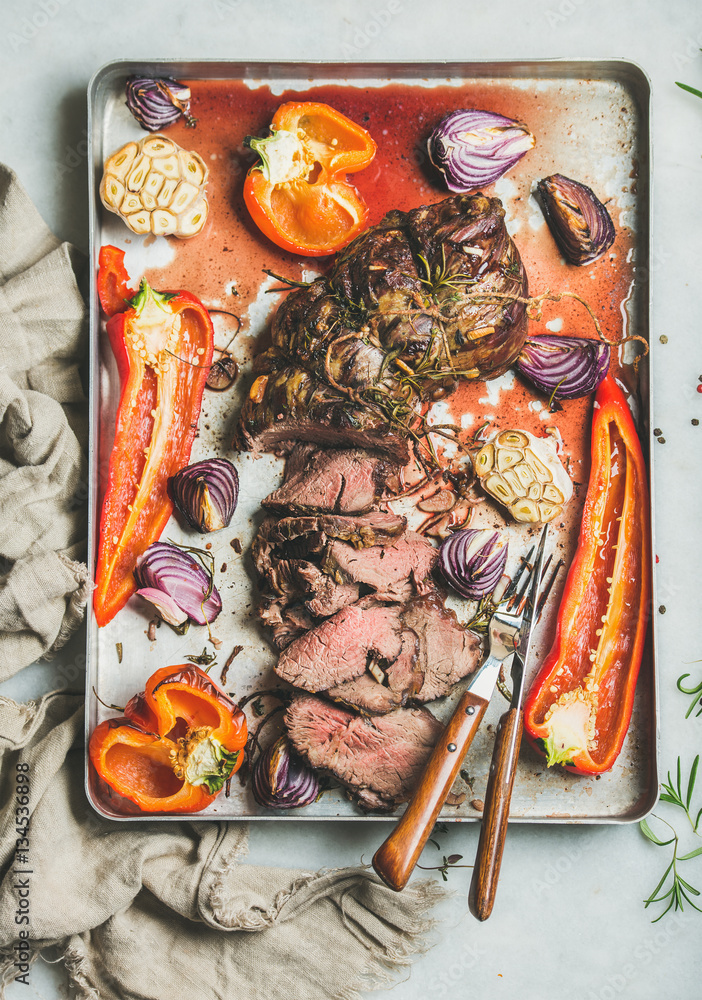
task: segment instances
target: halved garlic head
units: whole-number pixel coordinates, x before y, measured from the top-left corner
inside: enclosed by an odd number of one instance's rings
[[[196,235],[202,230],[208,215],[206,188],[209,171],[199,154],[181,148],[172,140],[160,135],[150,135],[138,142],[129,142],[107,159],[100,189],[100,196],[105,207],[121,217],[128,227],[137,234],[173,235],[179,238],[188,238]]]
[[[535,523],[551,521],[562,513],[563,505],[572,497],[572,483],[557,455],[555,446],[550,439],[538,438],[525,430],[509,429],[499,433],[479,451],[475,459],[474,468],[486,492],[507,508],[516,521]]]

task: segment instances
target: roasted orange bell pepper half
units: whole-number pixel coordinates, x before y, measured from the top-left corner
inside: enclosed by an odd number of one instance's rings
[[[197,812],[210,804],[230,777],[241,765],[247,737],[247,724],[243,712],[204,672],[193,664],[162,667],[147,682],[145,691],[130,700],[122,717],[105,721],[96,727],[89,742],[89,757],[98,774],[117,793],[133,802],[145,812]]]
[[[555,641],[530,690],[524,708],[525,733],[532,743],[547,756],[547,765],[560,764],[579,774],[597,774],[611,769],[621,749],[629,725],[644,644],[651,599],[649,504],[646,469],[640,443],[626,399],[611,375],[606,377],[596,393],[592,426],[591,469],[579,540],[559,608]]]
[[[375,157],[376,143],[365,129],[326,104],[311,102],[290,102],[279,107],[271,123],[271,135],[266,138],[246,137],[245,144],[258,154],[261,161],[249,170],[244,187],[244,199],[254,222],[265,235],[283,249],[305,256],[315,256],[333,253],[351,241],[367,224],[368,208],[357,190],[346,181],[346,175],[364,169]]]
[[[98,626],[108,623],[136,590],[133,572],[138,557],[160,536],[174,508],[167,492],[167,480],[187,464],[197,427],[203,392],[213,354],[214,334],[210,316],[200,301],[187,291],[157,293],[143,280],[138,293],[128,303],[122,300],[128,281],[121,251],[111,246],[100,251],[105,267],[97,282],[103,306],[113,308],[122,301],[125,310],[114,314],[107,322],[107,331],[119,372],[121,394],[101,516],[94,607]]]

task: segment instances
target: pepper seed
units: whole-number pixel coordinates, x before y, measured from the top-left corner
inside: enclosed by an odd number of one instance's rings
[[[691,421],[691,424],[694,426],[698,426],[699,424],[699,419],[695,418],[694,417]]]
[[[662,614],[666,613],[666,608],[664,605],[660,605],[658,611],[659,609],[659,613]]]
[[[657,437],[661,435],[662,434],[662,430],[659,428],[654,428],[653,434]]]
[[[668,337],[665,335],[661,335],[659,339],[662,344],[666,344],[668,341]]]

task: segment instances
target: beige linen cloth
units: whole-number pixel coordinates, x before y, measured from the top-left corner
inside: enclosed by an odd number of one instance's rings
[[[78,252],[51,234],[12,171],[0,165],[0,682],[25,666],[61,647],[80,623],[90,591],[87,568],[82,562],[86,534],[85,503],[87,496],[87,409],[78,369],[86,354],[86,312],[74,275]]]
[[[427,911],[444,893],[434,882],[418,883],[396,895],[364,867],[314,873],[242,864],[248,840],[245,824],[196,821],[107,821],[91,810],[83,788],[83,697],[57,691],[24,706],[0,695],[0,998],[8,981],[31,982],[31,965],[38,957],[66,964],[72,996],[93,1000],[353,1000],[359,991],[391,984],[390,971],[411,962],[413,954],[426,947]],[[84,526],[82,512],[76,517],[70,503],[85,476],[82,447],[86,437],[75,404],[83,402],[76,364],[82,353],[82,308],[71,269],[72,251],[53,240],[11,172],[0,166],[0,266],[5,283],[0,289],[1,374],[0,515],[12,523],[0,522],[1,551],[11,564],[0,593],[0,679],[56,646],[79,618],[87,597],[83,571],[74,559]]]

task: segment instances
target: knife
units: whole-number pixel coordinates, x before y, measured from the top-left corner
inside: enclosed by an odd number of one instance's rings
[[[491,618],[489,629],[489,656],[470,681],[431,756],[417,788],[404,813],[391,833],[373,857],[373,867],[383,881],[396,892],[404,888],[427,841],[446,798],[457,776],[466,752],[480,724],[491,697],[501,669],[513,660],[523,630],[523,617],[530,610],[533,617],[533,602],[529,603],[529,595],[534,594],[533,577],[540,578],[546,532],[544,527],[537,558],[538,573],[530,573],[524,591],[526,597],[521,597],[517,615],[497,611]],[[530,554],[523,564],[529,567]],[[517,582],[515,577],[510,591]]]
[[[512,659],[511,669],[512,683],[512,700],[509,708],[502,716],[498,725],[486,792],[481,830],[469,894],[469,910],[482,922],[490,916],[494,904],[505,841],[512,793],[518,761],[523,728],[523,719],[521,707],[532,628],[536,617],[538,591],[542,573],[547,524],[542,532],[534,570],[528,587],[517,649]]]

